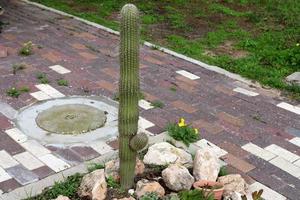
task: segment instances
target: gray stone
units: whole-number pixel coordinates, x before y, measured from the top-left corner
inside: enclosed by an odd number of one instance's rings
[[[145,164],[150,164],[162,166],[177,163],[182,165],[191,166],[193,161],[192,162],[192,157],[190,154],[183,150],[179,148],[177,148],[169,143],[165,142],[161,142],[153,145],[149,147],[148,151],[144,157],[144,160],[143,160]]]
[[[300,85],[300,72],[294,72],[294,73],[286,77],[286,80],[291,83],[296,83],[294,84]]]
[[[224,186],[224,194],[230,194],[233,192],[237,192],[243,194],[247,194],[247,192],[248,186],[246,182],[241,176],[242,175],[236,174],[229,174],[231,175],[222,176],[218,178],[218,182],[222,183]]]
[[[189,172],[187,168],[183,166],[175,164],[172,164],[162,171],[162,176],[165,183],[168,188],[174,191],[189,190],[194,182],[194,178]]]
[[[54,200],[70,200],[68,197],[61,195],[60,195]]]
[[[136,189],[135,193],[138,199],[139,199],[146,194],[149,193],[155,192],[159,197],[163,197],[165,193],[165,191],[163,187],[157,182],[155,181],[150,181],[145,179],[141,179],[143,180],[138,181],[136,185]]]
[[[236,192],[229,192],[224,194],[223,195],[223,200],[242,200],[241,195],[240,193]]]
[[[97,200],[103,200],[106,198],[107,188],[107,182],[106,184],[104,169],[98,169],[100,170],[96,170],[91,173],[88,174],[83,177],[82,181],[78,190],[78,193],[79,197],[84,198],[82,199]]]
[[[33,182],[38,181],[38,176],[21,165],[19,165],[6,169],[7,173],[12,177],[18,182],[22,185],[25,185]]]
[[[203,180],[216,181],[220,168],[220,164],[216,155],[210,148],[207,148],[203,149],[197,150],[195,155],[193,169],[193,173],[194,177],[197,181],[199,180]]]

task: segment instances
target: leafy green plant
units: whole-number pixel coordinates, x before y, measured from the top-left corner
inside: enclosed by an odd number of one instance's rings
[[[89,173],[98,169],[103,169],[106,167],[102,164],[96,163],[90,163],[87,167],[87,169]]]
[[[120,184],[111,176],[109,176],[106,181],[107,181],[107,186],[111,188],[120,188]]]
[[[15,75],[18,71],[24,70],[26,68],[26,64],[22,63],[20,63],[12,65],[13,74]]]
[[[45,84],[49,83],[49,81],[46,74],[44,73],[37,73],[36,76],[37,80],[38,79],[40,83]]]
[[[151,106],[155,107],[156,108],[163,108],[165,106],[164,103],[158,100],[155,100],[151,102]]]
[[[17,98],[23,93],[29,92],[30,90],[28,87],[24,86],[19,88],[13,87],[11,88],[6,91],[6,94],[11,97]]]
[[[33,52],[32,53],[33,47],[33,43],[30,41],[27,42],[23,44],[21,49],[19,50],[19,54],[24,56],[28,56],[32,54]]]
[[[169,91],[176,92],[177,91],[177,87],[173,86],[172,85],[169,89],[171,90]]]
[[[140,200],[159,200],[159,198],[158,194],[154,192],[149,192],[151,193],[147,193],[140,198]]]
[[[197,129],[188,124],[185,124],[185,121],[182,117],[178,123],[171,123],[167,125],[167,128],[168,134],[176,140],[181,141],[185,144],[188,145],[191,143],[196,142],[200,137]]]
[[[202,190],[194,189],[195,190],[185,191],[178,192],[180,193],[178,194],[180,198],[180,200],[214,200],[214,195],[210,193],[207,193]]]
[[[69,85],[68,80],[63,79],[59,79],[58,81],[57,79],[57,84],[60,86],[68,86]]]
[[[228,175],[228,172],[226,166],[222,166],[220,169],[218,176],[219,176],[219,177]]]

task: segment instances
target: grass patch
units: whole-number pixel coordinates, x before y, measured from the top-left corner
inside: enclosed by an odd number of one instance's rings
[[[63,79],[59,79],[58,81],[57,79],[57,84],[60,86],[68,86],[69,85],[68,80]]]
[[[216,65],[232,72],[236,73],[270,87],[280,89],[283,93],[296,99],[300,99],[300,87],[296,85],[290,85],[285,82],[285,77],[292,73],[300,70],[300,46],[296,46],[299,42],[300,28],[300,4],[293,0],[254,1],[242,0],[234,0],[220,1],[208,0],[184,1],[180,0],[168,1],[143,1],[133,0],[130,2],[137,5],[141,12],[142,30],[142,39],[146,39],[161,46],[166,46],[175,51],[205,62],[209,64]],[[127,1],[123,0],[103,0],[100,4],[98,0],[85,1],[69,0],[33,0],[46,5],[103,25],[118,31],[119,22],[116,15]],[[219,47],[227,41],[233,41],[232,50],[220,52]],[[240,58],[232,57],[229,51],[238,51],[240,50],[247,51],[247,56]],[[206,54],[208,50],[216,56],[210,56]],[[55,21],[52,23],[59,23]]]
[[[40,83],[44,84],[48,84],[50,82],[47,77],[47,74],[43,73],[38,73],[37,72],[36,77],[39,81]]]
[[[6,94],[11,97],[17,98],[23,93],[29,92],[30,90],[28,87],[24,86],[19,88],[13,87],[11,88],[6,91]]]
[[[48,200],[58,198],[56,197],[60,195],[67,196],[73,200],[80,200],[80,199],[77,194],[78,186],[79,188],[83,175],[78,173],[76,174],[68,177],[63,181],[59,182],[55,182],[55,184],[51,187],[44,190],[41,194],[34,197],[29,197],[26,199],[24,200]]]
[[[96,163],[92,163],[88,165],[87,168],[89,173],[94,171],[98,169],[103,169],[106,167],[102,164]]]
[[[22,63],[18,63],[13,65],[12,66],[12,70],[14,75],[19,71],[24,70],[26,68],[26,64]]]
[[[164,103],[158,100],[153,101],[151,102],[151,106],[153,106],[155,108],[163,108],[165,106]]]
[[[23,44],[21,49],[19,50],[19,54],[23,56],[28,56],[34,53],[32,52],[33,48],[33,43],[30,41],[27,42]]]

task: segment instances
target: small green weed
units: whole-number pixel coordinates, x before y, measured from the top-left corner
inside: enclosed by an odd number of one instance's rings
[[[59,79],[58,81],[57,79],[57,84],[60,86],[68,86],[69,85],[68,80],[63,79]]]
[[[165,106],[164,103],[158,100],[155,100],[151,102],[151,106],[153,106],[155,108],[163,108]]]
[[[120,188],[120,184],[111,176],[110,175],[107,179],[107,186],[111,188],[114,188],[119,189]]]
[[[46,74],[44,73],[38,73],[37,72],[36,77],[39,81],[40,83],[44,84],[48,84],[49,82],[49,81]]]
[[[19,89],[15,87],[13,87],[7,90],[6,93],[8,96],[12,97],[17,98],[23,93],[29,92],[30,90],[28,87],[24,86],[20,88]]]
[[[34,53],[32,52],[33,48],[33,43],[30,41],[27,42],[23,44],[21,49],[19,50],[19,54],[24,56],[28,56]]]
[[[228,172],[226,166],[222,166],[220,169],[218,176],[219,176],[219,177],[228,175]]]
[[[190,126],[191,125],[185,124],[185,121],[182,117],[179,122],[180,123],[171,123],[167,125],[167,128],[168,134],[176,140],[181,141],[188,146],[189,146],[189,144],[197,141],[200,137],[197,129]]]
[[[26,68],[26,64],[22,63],[20,63],[12,65],[13,74],[15,75],[18,71],[24,70]]]
[[[140,198],[140,200],[159,200],[159,197],[157,193],[155,192],[149,192],[151,193],[147,193]]]
[[[180,200],[214,200],[214,195],[212,194],[204,194],[206,193],[202,190],[194,189],[195,190],[185,191],[178,192],[180,193],[178,194],[180,198]]]
[[[172,86],[168,89],[170,89],[170,91],[175,92],[177,91],[177,87],[176,86]]]
[[[102,164],[96,163],[92,163],[88,165],[87,168],[89,173],[98,169],[103,169],[106,167]]]

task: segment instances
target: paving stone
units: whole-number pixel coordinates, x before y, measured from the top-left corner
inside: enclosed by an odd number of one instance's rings
[[[232,166],[227,164],[226,167],[226,171],[227,169],[228,174],[240,174],[244,180],[248,183],[246,184],[251,184],[257,181],[252,178],[252,177],[238,169]]]
[[[97,55],[86,52],[80,52],[79,55],[88,60],[93,60],[98,58],[98,56]]]
[[[263,189],[264,193],[263,191],[262,198],[264,198],[266,200],[286,200],[287,198],[273,190],[266,186],[258,182],[256,182],[254,183],[249,186],[249,190],[252,192],[257,191],[261,189]]]
[[[71,150],[66,148],[62,148],[53,146],[47,146],[47,148],[51,150],[51,151],[57,155],[63,160],[68,163],[75,165],[83,161],[80,156],[75,153]]]
[[[154,108],[151,104],[150,102],[143,100],[139,100],[138,104],[139,106],[140,107],[144,109],[144,110],[148,110]]]
[[[221,157],[222,160],[243,172],[246,173],[254,169],[256,167],[247,162],[236,157],[231,154],[226,154],[226,155]]]
[[[0,129],[5,130],[11,128],[13,125],[12,124],[7,117],[6,117],[1,114],[0,115]]]
[[[300,167],[297,166],[289,162],[283,158],[279,157],[275,157],[275,158],[269,161],[270,163],[292,175],[298,178],[300,177]]]
[[[174,101],[172,104],[173,106],[182,110],[188,113],[193,113],[197,111],[197,109],[191,105],[190,104],[186,104],[186,103],[180,100],[176,100],[178,101]]]
[[[218,144],[218,146],[231,154],[239,158],[244,158],[249,155],[249,152],[246,151],[239,146],[230,142],[224,141],[222,143]]]
[[[40,156],[39,159],[55,172],[59,172],[66,169],[70,167],[70,165],[62,160],[51,154],[45,154],[47,155]]]
[[[0,168],[0,183],[7,180],[11,179],[11,177],[1,166]]]
[[[199,128],[199,129],[203,128],[207,131],[212,134],[216,134],[221,133],[224,129],[222,127],[215,123],[210,123],[206,121],[201,119],[202,120],[198,120],[193,122],[193,126]]]
[[[212,151],[214,151],[217,157],[221,157],[227,154],[227,150],[226,152],[224,149],[222,149],[214,144],[210,142],[205,139],[202,139],[198,141],[194,143],[192,143],[201,149],[211,148]]]
[[[32,172],[28,170],[23,166],[22,165],[18,165],[7,169],[8,174],[12,177],[19,183],[22,185],[26,185],[27,184],[32,183],[38,180],[38,176],[36,175]]]
[[[34,140],[27,140],[27,141],[21,144],[24,148],[35,156],[38,157],[44,156],[45,155],[51,153],[49,150],[36,141]]]
[[[291,138],[290,142],[299,147],[300,147],[300,137],[296,137],[292,139]]]
[[[245,124],[243,119],[233,116],[225,112],[221,112],[217,114],[217,115],[219,119],[229,123],[235,126],[241,127],[245,125],[243,124]]]
[[[39,101],[41,101],[51,99],[51,97],[42,91],[37,91],[39,92],[30,93],[30,95]]]
[[[0,112],[5,116],[10,119],[14,119],[17,116],[18,112],[17,110],[16,110],[8,104],[0,101]]]
[[[99,80],[101,81],[97,81],[96,83],[99,87],[107,90],[113,93],[116,93],[117,91],[117,86],[109,82],[104,80]]]
[[[147,129],[154,126],[156,125],[142,117],[139,117],[139,119],[138,123],[139,127],[146,130]]]
[[[256,156],[268,161],[276,157],[276,155],[256,145],[252,143],[249,143],[241,147],[245,150],[255,155]]]
[[[295,165],[299,167],[300,167],[300,159],[294,162],[292,163]]]
[[[284,102],[280,102],[282,103],[277,104],[277,106],[286,110],[294,113],[300,115],[300,107],[294,106],[290,104]]]
[[[116,139],[108,142],[106,143],[114,150],[118,150],[119,148],[119,141],[120,140]]]
[[[53,98],[58,98],[66,96],[64,95],[60,92],[51,86],[47,84],[38,84],[40,85],[35,85],[35,87],[39,89],[43,92],[45,93],[49,96]]]
[[[62,60],[62,58],[58,55],[60,53],[56,53],[58,54],[52,52],[47,52],[49,53],[42,54],[42,57],[52,62],[52,63],[56,63]]]
[[[14,158],[5,151],[3,150],[1,150],[0,153],[0,167],[5,168],[3,169],[9,168],[15,166],[19,164]]]
[[[201,78],[200,77],[185,70],[180,70],[175,72],[183,76],[192,80],[196,80]]]
[[[7,180],[2,182],[0,180],[0,187],[2,191],[7,193],[14,190],[15,189],[21,186],[22,185],[18,183],[15,179],[11,178]]]
[[[297,136],[295,137],[300,137],[300,130],[292,127],[288,127],[284,130],[287,132],[291,134],[292,135]]]
[[[109,67],[107,68],[105,68],[100,71],[102,71],[107,74],[116,79],[120,78],[119,77],[119,71],[113,68]]]
[[[292,186],[288,185],[286,185],[286,186],[277,190],[277,192],[282,194],[290,200],[299,200],[300,194],[299,186],[298,189],[296,186],[296,188]],[[275,200],[274,198],[273,200]]]
[[[300,72],[295,72],[290,75],[286,77],[286,80],[289,82],[300,85]]]
[[[12,157],[16,160],[29,170],[32,170],[43,166],[44,164],[31,154],[28,152],[22,152],[24,153],[17,154]]]
[[[160,134],[166,130],[158,126],[154,126],[152,127],[151,127],[147,129],[146,130],[155,135]]]
[[[83,50],[87,49],[88,48],[84,45],[80,43],[74,43],[70,45],[72,46],[72,47],[76,49]]]
[[[19,143],[23,143],[23,142],[27,141],[28,137],[24,134],[17,128],[14,128],[4,131],[15,141]]]
[[[300,156],[297,155],[293,153],[288,151],[288,150],[281,148],[283,147],[281,147],[277,145],[273,144],[271,145],[266,147],[265,149],[270,152],[271,152],[276,155],[283,158],[288,161],[292,163],[293,162],[299,159],[300,159]]]
[[[50,66],[49,68],[55,71],[60,74],[66,74],[71,72],[71,71],[60,65],[52,65],[54,66]]]
[[[54,174],[55,172],[52,170],[47,166],[42,166],[42,167],[32,170],[32,172],[36,174],[39,178],[40,179],[42,179],[49,176],[50,175]]]
[[[1,45],[0,46],[0,58],[4,58],[8,56],[8,52],[7,48]]]
[[[248,96],[255,97],[253,96],[258,96],[259,94],[255,92],[247,90],[243,88],[238,87],[232,90],[234,91]]]
[[[25,151],[26,150],[22,147],[16,142],[5,133],[4,133],[0,131],[0,150],[4,150],[10,154],[10,155],[14,155]]]
[[[70,148],[72,149],[71,150],[75,152],[75,153],[81,157],[81,159],[86,160],[84,161],[89,160],[91,160],[92,159],[100,156],[101,155],[92,148],[87,146],[74,146]]]
[[[103,155],[109,152],[113,151],[113,149],[108,145],[104,142],[102,141],[96,141],[98,142],[93,142],[90,146],[101,155]]]

